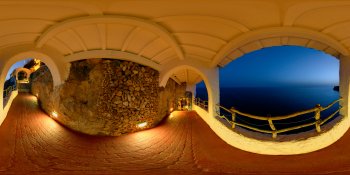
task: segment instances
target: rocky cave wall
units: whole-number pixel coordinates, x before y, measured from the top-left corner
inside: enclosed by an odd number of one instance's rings
[[[38,97],[42,108],[51,116],[53,111],[59,115],[55,119],[64,125],[74,130],[91,135],[104,135],[117,136],[139,130],[137,124],[144,122],[148,122],[147,129],[156,126],[169,112],[177,98],[183,96],[187,85],[179,85],[170,79],[165,87],[159,87],[159,72],[153,69],[133,62],[107,59],[90,59],[80,61],[72,62],[69,77],[62,85],[55,87],[52,86],[52,77],[49,70],[45,67],[38,69],[33,75],[31,81],[32,86],[31,89],[32,93]]]

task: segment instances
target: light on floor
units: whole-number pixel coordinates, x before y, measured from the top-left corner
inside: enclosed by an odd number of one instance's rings
[[[141,122],[143,123],[138,123],[137,126],[138,128],[142,128],[146,127],[148,123],[146,122]]]
[[[53,117],[57,118],[58,116],[57,112],[55,111],[54,110],[51,114]]]

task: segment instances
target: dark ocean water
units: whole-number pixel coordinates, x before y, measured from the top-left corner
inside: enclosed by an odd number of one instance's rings
[[[321,86],[317,87],[262,87],[257,88],[253,87],[243,88],[220,88],[220,104],[223,106],[228,108],[233,107],[242,112],[263,116],[274,116],[290,114],[296,112],[312,108],[318,103],[322,106],[326,106],[335,100],[339,98],[339,92],[333,90],[333,86]],[[310,114],[306,114],[294,119],[281,120],[277,127],[282,128],[294,126],[294,124],[300,124],[299,121],[303,121],[305,123],[314,121],[314,113]],[[247,124],[255,125],[261,128],[269,129],[268,124],[253,120],[239,115],[237,121]],[[339,108],[338,103],[331,108],[321,113],[321,118],[325,118],[327,117]],[[207,99],[206,88],[197,88],[197,92],[196,97]]]

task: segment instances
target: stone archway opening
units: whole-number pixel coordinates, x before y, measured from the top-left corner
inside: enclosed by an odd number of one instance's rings
[[[196,95],[196,84],[203,80],[202,79],[200,75],[194,70],[190,68],[183,68],[175,71],[171,74],[169,80],[168,78],[167,84],[174,80],[179,85],[181,84],[184,88],[184,92],[182,92],[181,96],[180,94],[177,96],[175,108],[178,110],[183,111],[188,111],[193,109],[193,105],[196,105],[198,99],[195,99]],[[208,109],[208,99],[207,97],[206,105],[205,109]]]
[[[17,80],[22,81],[28,81],[28,74],[24,71],[20,71],[19,73],[18,71],[16,78],[17,76]]]
[[[4,109],[10,99],[13,98],[12,93],[14,91],[16,91],[15,95],[19,92],[31,92],[31,88],[32,82],[37,80],[36,79],[42,74],[39,72],[46,71],[50,72],[50,71],[46,64],[37,59],[33,59],[29,58],[30,59],[25,59],[17,62],[12,65],[7,74],[3,89],[4,89],[3,98],[3,105]],[[53,87],[52,78],[52,77],[51,73],[50,73],[48,79],[52,80],[45,85],[48,87]],[[32,94],[38,96],[37,92]]]
[[[54,86],[59,85],[61,82],[61,74],[58,66],[52,58],[46,54],[37,51],[33,51],[29,49],[29,51],[22,51],[28,49],[23,49],[22,47],[16,48],[18,47],[8,48],[8,54],[5,56],[6,60],[2,65],[1,63],[1,78],[0,78],[2,82],[4,82],[9,78],[6,78],[8,72],[11,74],[13,70],[11,70],[11,66],[20,61],[26,60],[26,59],[30,58],[34,58],[43,61],[52,74],[49,75],[52,76]],[[17,85],[16,87],[16,91],[9,96],[8,95],[8,99],[5,104],[5,100],[7,99],[0,101],[0,106],[3,106],[3,108],[0,112],[1,113],[0,122],[1,123],[3,122],[7,115],[7,113],[11,105],[13,99],[17,96],[18,92],[17,89]],[[0,90],[4,92],[8,91],[10,90],[4,87],[5,86],[0,86]],[[13,78],[13,84],[17,83],[16,82],[16,78]],[[27,75],[29,74],[33,75],[31,73],[27,73]]]
[[[164,86],[165,83],[171,79],[180,83],[186,83],[186,91],[191,94],[192,102],[191,110],[197,110],[199,109],[204,112],[206,116],[214,115],[215,111],[216,99],[215,101],[214,97],[218,97],[218,91],[214,89],[216,80],[217,80],[215,76],[216,71],[208,73],[209,72],[205,72],[205,69],[198,68],[194,66],[186,65],[180,65],[172,68],[161,74],[162,75],[160,81],[160,86]],[[205,88],[206,100],[199,98],[195,98],[197,97],[197,84],[200,84]],[[209,74],[212,73],[213,75]]]

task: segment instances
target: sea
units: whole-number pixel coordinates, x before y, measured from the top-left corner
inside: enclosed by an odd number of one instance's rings
[[[233,107],[242,112],[262,116],[278,116],[285,115],[312,108],[319,104],[324,107],[336,100],[340,98],[338,91],[333,90],[333,86],[314,86],[310,87],[221,87],[220,92],[220,105],[229,108]],[[315,121],[314,117],[314,113],[310,113],[292,119],[288,119],[275,122],[276,127],[281,128],[285,128],[307,123]],[[270,129],[268,123],[265,121],[254,120],[241,116],[237,116],[237,122],[250,125],[255,126],[261,129]],[[321,118],[326,118],[327,117],[339,108],[339,102],[329,109],[321,112]],[[203,99],[208,99],[207,93],[205,88],[197,88],[196,97]],[[221,115],[225,115],[230,119],[230,115],[221,110]],[[301,129],[303,131],[311,129],[315,129],[313,125],[312,127]]]

